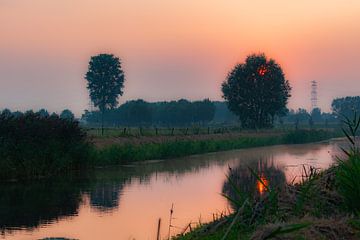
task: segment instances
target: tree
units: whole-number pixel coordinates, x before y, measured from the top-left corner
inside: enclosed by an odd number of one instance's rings
[[[223,96],[230,110],[236,114],[239,118],[243,127],[248,128],[259,128],[270,127],[273,125],[274,117],[278,115],[283,115],[286,111],[286,107],[290,93],[291,88],[288,81],[285,77],[281,67],[273,59],[269,59],[263,54],[258,55],[254,54],[247,57],[244,63],[236,65],[230,72],[222,85]]]
[[[118,97],[123,95],[124,79],[125,79],[123,69],[122,71],[120,59],[111,54],[99,54],[99,55],[91,57],[89,64],[88,71],[85,77],[88,82],[87,87],[90,93],[90,97],[95,107],[98,107],[102,115],[102,135],[104,130],[104,112],[108,109],[112,109],[117,106],[118,102]]]
[[[318,122],[322,121],[322,113],[320,108],[314,108],[311,112],[310,117],[311,115],[311,117],[314,122]]]
[[[121,116],[123,122],[133,126],[135,126],[150,125],[152,121],[152,109],[149,103],[141,99],[136,100],[128,101],[122,105],[118,108],[119,116]]]
[[[60,118],[68,120],[74,120],[75,116],[74,115],[69,109],[66,109],[62,111],[60,115]]]
[[[331,105],[334,114],[339,115],[343,117],[345,116],[348,117],[352,117],[355,111],[356,112],[360,112],[360,96],[354,96],[352,97],[348,96],[344,98],[337,98],[333,100]]]
[[[46,118],[44,117],[49,117],[49,114],[47,110],[45,109],[41,109],[36,113],[40,115],[40,117]]]

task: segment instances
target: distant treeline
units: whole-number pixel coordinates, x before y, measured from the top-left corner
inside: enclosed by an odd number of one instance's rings
[[[360,114],[360,96],[356,96],[352,97],[348,96],[343,98],[337,98],[333,100],[331,106],[332,112],[328,113],[326,112],[322,112],[321,109],[317,108],[314,109],[310,112],[304,109],[300,108],[297,110],[290,110],[285,116],[280,118],[278,122],[289,123],[303,123],[301,124],[307,123],[311,125],[317,123],[323,123],[327,124],[334,123],[339,123],[340,119],[344,119],[344,117],[352,118],[355,112]]]
[[[106,110],[103,117],[105,125],[116,126],[155,126],[182,126],[194,124],[207,124],[217,118],[221,121],[225,122],[236,121],[237,118],[228,110],[225,103],[217,102],[213,102],[207,99],[200,101],[190,101],[183,99],[177,101],[161,102],[147,102],[141,99],[128,101],[127,102],[114,109]],[[86,111],[82,118],[87,124],[100,124],[102,120],[102,115],[100,111]]]
[[[200,101],[190,101],[183,99],[177,101],[161,102],[149,102],[140,99],[128,101],[114,109],[107,110],[104,115],[104,121],[106,126],[187,126],[193,124],[235,124],[239,123],[239,118],[228,109],[226,102],[216,101],[211,101],[207,99]],[[352,116],[354,111],[360,112],[360,97],[355,97],[335,98],[332,103],[332,112],[323,112],[318,107],[309,112],[306,109],[300,108],[296,110],[291,109],[283,116],[278,116],[276,120],[276,124],[307,124],[312,125],[317,123],[330,124],[339,122],[339,116]],[[90,125],[100,124],[102,119],[100,111],[85,111],[82,117],[83,122]]]
[[[44,118],[49,117],[59,117],[62,119],[66,119],[71,120],[75,119],[75,117],[73,113],[68,109],[63,110],[60,114],[58,114],[54,112],[50,114],[46,109],[40,109],[39,111],[35,112],[33,110],[29,110],[24,112],[18,111],[12,111],[8,109],[3,109],[5,110],[0,111],[0,115],[1,113],[3,116],[19,118],[24,116],[25,115],[34,115],[34,114]]]
[[[191,101],[183,99],[177,101],[149,102],[139,99],[129,101],[113,109],[107,110],[104,115],[104,119],[105,125],[113,127],[120,126],[188,126],[195,124],[199,125],[218,124],[235,125],[239,123],[239,118],[228,109],[226,102],[205,100],[199,101]],[[347,97],[334,99],[331,104],[332,112],[323,112],[317,107],[310,112],[302,108],[295,110],[291,109],[283,116],[278,116],[275,122],[277,125],[288,124],[306,124],[310,125],[319,123],[324,124],[331,124],[338,123],[340,119],[346,116],[351,118],[355,112],[360,113],[360,96],[351,97]],[[100,111],[85,111],[81,118],[81,122],[88,125],[99,126],[102,118]],[[16,111],[12,112],[8,109],[1,111],[5,115],[21,116],[25,114],[34,113],[32,110],[25,112]],[[59,114],[60,118],[67,119],[75,119],[74,115],[70,110],[66,109]],[[54,116],[58,116],[55,112],[50,114],[46,109],[41,109],[35,113],[43,117]]]

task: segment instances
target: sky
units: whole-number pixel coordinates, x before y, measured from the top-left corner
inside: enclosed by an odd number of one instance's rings
[[[69,108],[79,115],[89,106],[89,99],[84,76],[87,70],[89,57],[101,53],[112,53],[120,57],[126,78],[125,83],[124,94],[120,99],[121,103],[127,100],[142,98],[148,101],[158,101],[185,98],[192,100],[208,98],[212,100],[222,100],[221,84],[235,64],[243,62],[247,55],[261,52],[274,59],[281,65],[292,87],[292,96],[289,101],[289,108],[310,108],[310,88],[312,79],[318,81],[318,106],[329,112],[332,98],[360,94],[360,0],[303,0],[299,1],[279,0],[166,0],[0,0],[0,109],[7,108],[14,110],[38,109],[43,108],[58,112],[65,108]]]

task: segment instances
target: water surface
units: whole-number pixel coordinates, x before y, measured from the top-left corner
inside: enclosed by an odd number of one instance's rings
[[[168,234],[170,207],[174,206],[172,226],[169,233],[173,235],[180,232],[191,222],[194,227],[199,221],[203,223],[212,220],[214,216],[231,211],[231,207],[221,193],[232,194],[225,176],[231,174],[236,175],[238,184],[245,190],[262,192],[263,190],[249,172],[248,167],[256,169],[268,183],[276,186],[286,182],[299,181],[304,163],[321,169],[326,168],[334,162],[334,155],[339,154],[338,145],[339,141],[335,141],[313,144],[264,147],[207,154],[163,161],[155,161],[140,164],[102,169],[97,170],[85,177],[63,178],[45,182],[38,182],[30,184],[0,184],[0,239],[18,240],[37,239],[48,237],[63,237],[88,240],[97,239],[156,239],[156,234],[158,219],[161,218],[161,234],[163,238],[167,238]]]

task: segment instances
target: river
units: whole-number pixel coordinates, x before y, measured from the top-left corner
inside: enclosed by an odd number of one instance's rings
[[[277,186],[286,182],[299,181],[303,170],[303,165],[323,169],[329,167],[334,161],[334,156],[339,154],[338,145],[341,141],[333,140],[328,142],[312,144],[291,145],[263,147],[197,155],[183,158],[160,161],[149,161],[144,163],[118,167],[99,169],[80,177],[64,177],[60,179],[23,184],[13,183],[0,184],[0,239],[18,240],[37,239],[48,237],[63,237],[74,239],[90,240],[95,239],[138,239],[156,239],[158,222],[161,217],[161,225],[160,232],[163,240],[168,238],[169,230],[170,209],[173,205],[173,211],[170,230],[171,236],[182,231],[190,223],[194,228],[197,224],[211,221],[214,217],[231,212],[231,206],[221,194],[232,194],[226,176],[231,173],[237,176],[237,182],[245,191],[264,191],[249,172],[248,167],[257,170],[269,185]]]

